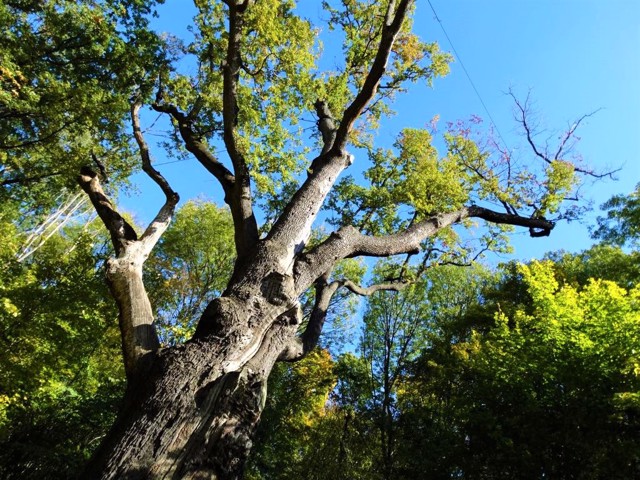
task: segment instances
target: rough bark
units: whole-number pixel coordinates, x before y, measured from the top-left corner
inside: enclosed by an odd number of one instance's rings
[[[276,272],[256,277],[249,272],[243,285],[231,289],[236,295],[214,300],[203,316],[207,328],[200,328],[193,340],[181,346],[162,350],[156,354],[152,367],[145,374],[131,379],[124,410],[118,421],[85,473],[86,478],[113,479],[204,479],[240,479],[251,444],[251,440],[264,405],[268,375],[283,350],[295,335],[300,319],[296,296],[292,298],[292,281]],[[268,252],[258,256],[265,257],[261,263],[266,264],[265,258],[273,258]],[[247,296],[243,299],[237,296],[238,291]]]

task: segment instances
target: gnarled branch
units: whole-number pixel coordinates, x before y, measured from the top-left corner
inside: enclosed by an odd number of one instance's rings
[[[339,287],[343,287],[360,296],[369,296],[380,291],[400,291],[407,287],[410,283],[406,282],[388,282],[371,285],[367,287],[364,287],[349,280],[344,279],[342,280],[337,280],[331,283],[338,284]]]
[[[155,330],[153,312],[142,279],[142,265],[150,249],[147,241],[138,240],[133,228],[115,209],[102,189],[97,174],[88,167],[83,167],[78,178],[81,188],[86,192],[100,217],[110,234],[116,255],[107,261],[106,277],[112,294],[118,307],[124,362],[127,377],[130,381],[149,366],[150,354],[159,348],[159,341]]]
[[[446,227],[470,217],[480,218],[493,223],[528,227],[532,236],[548,235],[554,227],[554,223],[543,218],[532,218],[498,212],[480,206],[468,206],[454,212],[437,215],[417,222],[402,232],[383,236],[364,235],[353,226],[343,227],[329,236],[326,240],[298,258],[294,271],[297,292],[302,292],[312,284],[319,275],[332,268],[339,261],[345,258],[364,256],[384,257],[404,253],[418,252],[422,241]]]
[[[172,105],[164,103],[156,103],[151,106],[157,111],[169,114],[175,121],[186,148],[220,183],[224,192],[224,201],[229,205],[234,223],[235,246],[239,257],[245,254],[257,240],[258,236],[257,222],[252,211],[248,175],[243,178],[244,186],[239,187],[238,179],[215,156],[193,130],[192,125],[193,119]]]
[[[332,114],[326,101],[318,100],[314,103],[314,107],[318,116],[318,128],[322,136],[323,142],[323,146],[320,156],[324,155],[332,148],[336,135],[335,122]]]

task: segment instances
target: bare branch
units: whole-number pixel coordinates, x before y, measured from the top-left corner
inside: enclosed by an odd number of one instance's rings
[[[567,144],[574,134],[584,119],[592,116],[599,112],[602,109],[598,109],[588,114],[585,114],[575,121],[571,127],[566,131],[559,145],[556,153],[554,157],[556,159],[560,159],[562,155]]]
[[[147,228],[140,239],[143,243],[145,252],[147,256],[168,227],[179,199],[179,195],[171,188],[168,182],[151,164],[151,159],[148,146],[140,129],[139,110],[142,105],[138,102],[133,102],[131,109],[131,114],[134,137],[138,145],[142,162],[142,169],[161,189],[165,195],[166,200],[156,216]]]
[[[565,133],[558,147],[554,157],[550,158],[546,152],[544,153],[539,149],[534,140],[534,131],[529,122],[528,95],[523,105],[517,98],[513,92],[509,90],[508,94],[512,97],[519,113],[515,120],[523,127],[527,141],[535,155],[542,159],[545,162],[549,164],[556,160],[562,160],[561,156],[566,150],[567,144],[572,137],[579,126],[585,119],[596,114],[600,109],[594,111],[579,118]],[[620,168],[610,171],[602,173],[598,173],[592,170],[588,170],[574,165],[574,171],[594,178],[601,178],[608,177],[613,178],[614,174],[620,171]]]
[[[151,159],[149,149],[141,130],[140,126],[139,111],[142,103],[134,102],[131,107],[131,115],[134,137],[138,145],[142,162],[142,169],[161,189],[166,196],[167,200],[173,198],[177,195],[171,188],[167,181],[158,171],[154,169],[151,163]]]

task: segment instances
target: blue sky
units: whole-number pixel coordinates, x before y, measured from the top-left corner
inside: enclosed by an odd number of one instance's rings
[[[530,89],[540,127],[546,129],[544,138],[562,130],[583,114],[602,109],[586,121],[578,133],[582,140],[577,148],[589,165],[601,170],[621,168],[616,181],[606,180],[585,187],[585,194],[597,206],[614,194],[630,192],[640,180],[640,2],[632,0],[430,0],[441,22],[510,150],[525,156],[528,152],[513,117],[513,102],[505,93],[510,88],[524,97]],[[412,90],[396,104],[398,115],[386,124],[380,135],[380,143],[387,146],[403,127],[424,127],[436,113],[443,122],[466,118],[473,114],[483,117],[488,125],[488,116],[465,74],[460,61],[455,61],[447,78],[435,80],[433,88],[419,87]],[[549,238],[530,239],[524,231],[514,235],[515,257],[523,259],[538,258],[548,251],[562,248],[571,251],[582,250],[591,244],[586,226],[574,223],[559,225]],[[195,160],[159,166],[183,199],[200,196],[220,198],[217,183]],[[185,32],[191,16],[192,6],[185,0],[168,0],[159,10],[158,29],[179,34]],[[451,47],[426,0],[417,0],[415,30],[427,41],[438,41],[443,50],[451,51]],[[141,177],[137,177],[141,195],[122,199],[122,206],[144,222],[153,212],[151,205],[161,204],[161,193]],[[341,53],[332,48],[329,32],[324,32],[326,62],[330,62]],[[321,7],[310,0],[303,0],[301,9],[310,17],[318,15]],[[160,150],[154,150],[155,161],[159,164],[171,161]],[[586,217],[585,223],[593,223],[596,211]]]

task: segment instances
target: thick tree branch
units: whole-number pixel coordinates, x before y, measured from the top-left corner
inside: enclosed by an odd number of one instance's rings
[[[151,240],[157,240],[162,232],[158,229],[146,239],[138,240],[134,229],[115,209],[103,191],[96,173],[88,167],[83,167],[78,178],[81,187],[87,194],[111,236],[116,255],[107,261],[106,275],[109,287],[118,307],[124,362],[127,378],[131,381],[149,366],[151,358],[150,354],[159,348],[159,341],[155,330],[153,312],[142,279],[142,265],[153,245]],[[166,204],[153,222],[158,221],[158,217],[166,214],[169,208]],[[171,212],[175,205],[168,201]],[[164,229],[169,222],[166,218]]]
[[[239,257],[245,254],[257,240],[258,236],[257,222],[252,212],[250,192],[248,186],[249,180],[247,176],[244,181],[247,185],[238,188],[238,179],[218,160],[194,131],[192,127],[192,119],[173,105],[157,102],[151,106],[156,111],[169,114],[177,122],[178,129],[188,151],[192,153],[196,158],[220,183],[224,192],[224,200],[230,208],[234,222],[235,245]]]
[[[302,345],[302,354],[306,356],[317,344],[326,320],[332,297],[339,288],[339,284],[335,282],[327,283],[328,275],[325,274],[315,282],[315,302],[306,328],[300,338]]]
[[[236,246],[239,258],[249,252],[257,242],[259,238],[259,234],[252,204],[249,170],[244,155],[238,146],[236,128],[238,123],[239,107],[237,90],[242,62],[240,48],[243,32],[243,14],[251,4],[251,0],[246,0],[242,2],[228,2],[229,18],[228,42],[225,61],[222,67],[223,73],[223,91],[222,95],[223,105],[223,138],[226,149],[231,159],[236,179],[232,196],[231,209],[235,210],[234,223],[239,222],[236,226]]]
[[[418,222],[401,232],[384,236],[376,236],[364,235],[352,226],[344,227],[330,235],[328,239],[298,258],[294,271],[297,292],[304,292],[322,273],[328,271],[339,261],[345,258],[361,256],[383,257],[405,253],[419,252],[422,241],[443,229],[466,218],[480,218],[493,223],[529,227],[531,237],[547,236],[554,227],[554,223],[542,218],[532,218],[498,212],[478,206],[469,206],[457,211],[438,215]]]
[[[369,296],[380,291],[400,291],[408,286],[408,282],[388,282],[376,284],[366,287],[364,287],[349,280],[344,279],[331,282],[338,284],[339,287],[343,287],[360,296]]]
[[[326,141],[332,141],[332,148],[313,161],[310,175],[296,193],[274,225],[268,237],[286,247],[287,261],[292,260],[294,255],[303,249],[311,232],[311,227],[325,199],[341,172],[352,163],[352,157],[346,151],[347,138],[356,120],[374,96],[385,70],[395,40],[405,18],[412,0],[401,0],[395,9],[395,2],[390,2],[382,32],[379,47],[370,71],[365,80],[362,88],[354,100],[345,111],[340,125],[335,134],[327,135]]]
[[[321,157],[325,154],[332,148],[336,135],[335,122],[332,114],[326,101],[318,100],[314,103],[314,107],[318,116],[318,128],[322,136],[323,142],[323,147],[320,156]],[[311,168],[313,171],[313,166]]]
[[[330,273],[326,272],[315,281],[315,301],[306,327],[301,336],[292,338],[290,344],[284,349],[279,358],[280,361],[297,361],[303,358],[316,346],[323,328],[331,302],[333,296],[340,286],[337,282],[328,283]]]
[[[279,358],[282,361],[297,361],[303,358],[316,347],[324,326],[331,303],[332,298],[339,289],[343,287],[358,295],[367,296],[379,291],[400,291],[409,284],[405,282],[391,282],[372,285],[368,287],[363,287],[348,279],[342,279],[329,282],[329,273],[326,272],[315,281],[315,301],[306,328],[300,337],[293,338],[288,346],[284,349]]]

